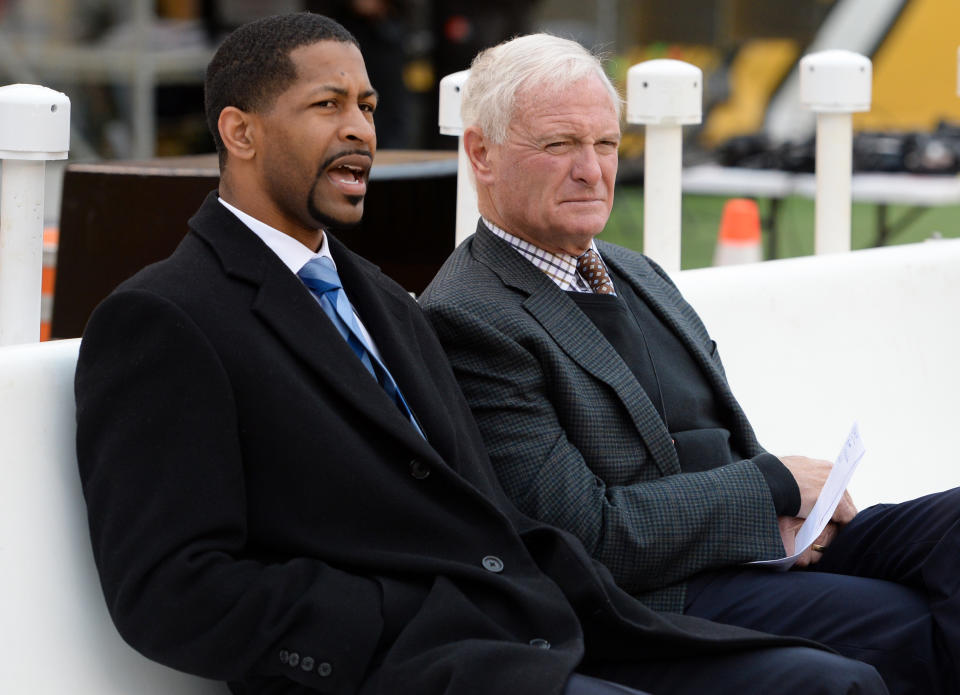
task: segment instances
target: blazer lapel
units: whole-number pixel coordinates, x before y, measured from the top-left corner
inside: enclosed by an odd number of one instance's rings
[[[583,369],[612,388],[629,412],[657,467],[664,475],[679,472],[679,462],[670,436],[652,402],[616,350],[577,305],[542,272],[521,256],[505,242],[497,237],[481,223],[473,241],[473,252],[478,261],[488,266],[507,285],[520,290],[528,295],[522,305],[552,337],[560,348]]]
[[[250,310],[273,331],[289,350],[358,410],[366,414],[380,429],[413,446],[423,447],[423,440],[357,358],[306,287],[245,225],[217,201],[217,193],[213,192],[190,222],[191,229],[208,243],[219,257],[227,275],[258,287]]]

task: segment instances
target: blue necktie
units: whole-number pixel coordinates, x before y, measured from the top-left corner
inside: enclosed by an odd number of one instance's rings
[[[372,375],[422,436],[424,435],[391,374],[370,348],[363,336],[352,306],[344,291],[338,274],[331,259],[325,256],[320,256],[306,263],[297,274],[318,301],[320,305],[357,356]]]

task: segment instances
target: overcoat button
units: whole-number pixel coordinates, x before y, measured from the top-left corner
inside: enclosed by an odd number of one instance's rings
[[[499,573],[503,571],[504,565],[500,558],[490,555],[492,556],[485,556],[482,561],[482,566],[487,570],[494,573]]]
[[[546,640],[541,638],[535,638],[529,641],[529,645],[542,649],[550,649],[551,647],[550,643]]]
[[[301,669],[308,672],[313,670],[315,663],[315,659],[309,656],[305,656],[301,661],[300,665]]]
[[[318,667],[318,674],[322,677],[329,677],[332,673],[332,665],[326,662],[321,662]]]
[[[430,476],[431,472],[429,466],[418,460],[415,459],[410,461],[409,465],[409,469],[411,476],[418,480],[423,480]]]
[[[281,650],[279,653],[279,658],[282,664],[287,664],[289,661],[289,652],[286,650]]]
[[[295,667],[299,664],[300,660],[300,655],[296,652],[291,652],[289,655],[288,663],[290,667]]]

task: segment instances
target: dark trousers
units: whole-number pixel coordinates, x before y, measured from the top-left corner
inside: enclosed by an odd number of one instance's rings
[[[761,649],[711,657],[692,657],[653,663],[633,662],[595,664],[583,668],[589,673],[604,680],[582,679],[575,675],[563,695],[632,695],[638,692],[668,695],[743,695],[747,693],[774,693],[781,695],[886,695],[888,691],[877,671],[870,665],[822,650],[800,647],[782,647]],[[613,683],[623,684],[636,690],[623,689]]]
[[[776,634],[800,636],[818,641],[845,655],[876,666],[892,693],[960,693],[960,488],[899,504],[873,506],[861,512],[838,534],[819,562],[807,569],[778,573],[738,567],[705,573],[690,581],[685,613]]]

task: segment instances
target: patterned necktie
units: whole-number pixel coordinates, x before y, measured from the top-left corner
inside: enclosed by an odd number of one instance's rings
[[[588,283],[594,293],[601,294],[616,294],[612,282],[604,265],[599,254],[592,248],[577,258],[577,269],[579,273]]]
[[[368,344],[361,331],[352,306],[344,291],[338,274],[331,259],[325,256],[320,256],[306,263],[297,274],[310,290],[332,322],[363,364],[401,411],[410,421],[421,435],[425,436],[388,369],[377,357]]]

